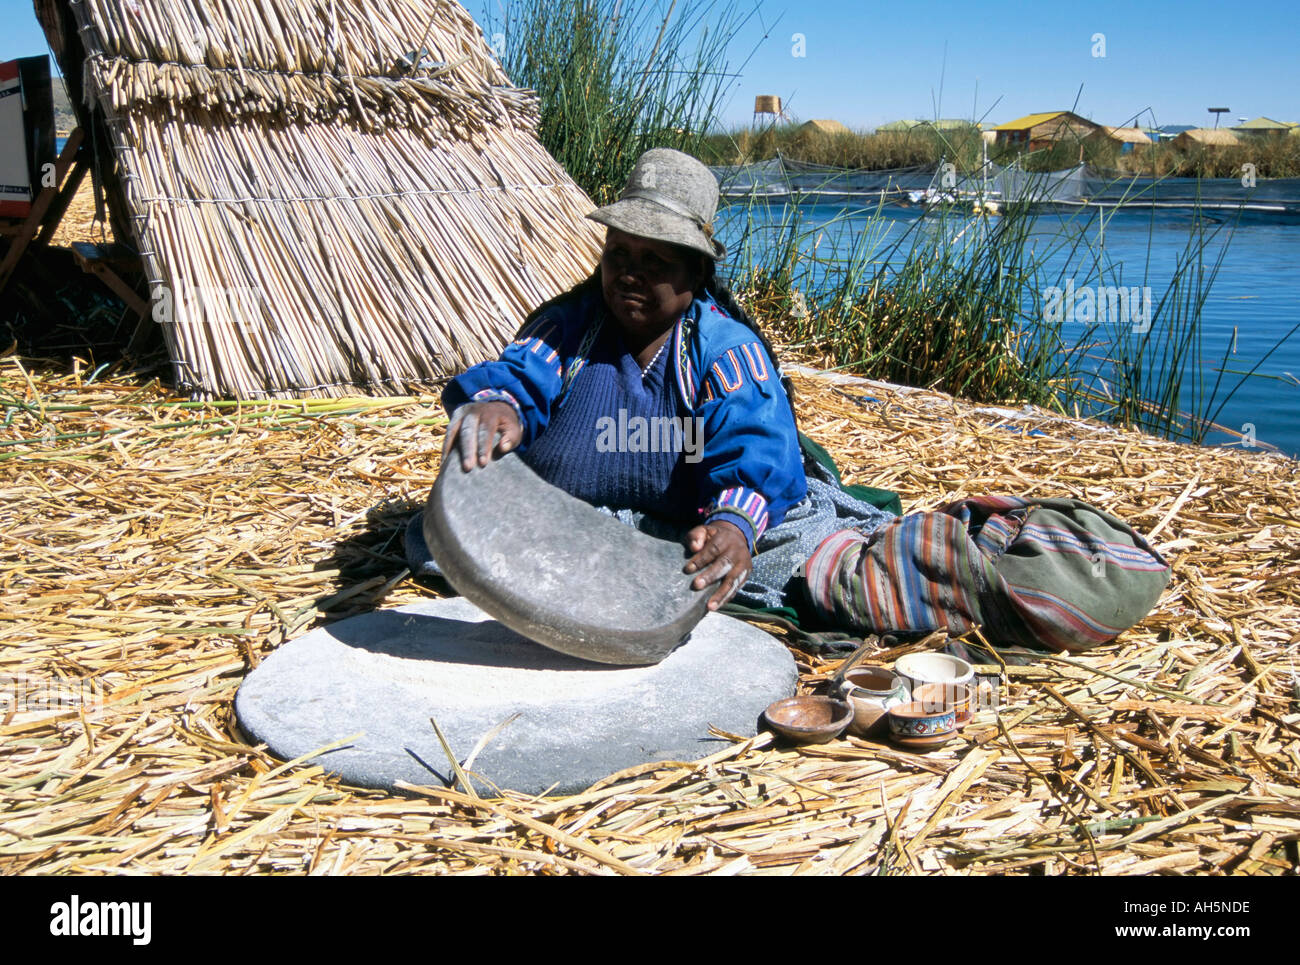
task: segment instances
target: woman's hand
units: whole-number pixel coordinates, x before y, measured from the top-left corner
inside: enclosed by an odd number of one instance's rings
[[[513,407],[505,402],[479,402],[464,404],[456,409],[444,439],[443,464],[458,450],[463,470],[469,473],[473,468],[486,466],[495,455],[503,455],[516,447],[522,439],[523,429]]]
[[[686,573],[700,572],[692,583],[692,589],[701,590],[718,580],[722,581],[707,604],[710,611],[716,610],[728,601],[748,580],[752,567],[752,560],[747,541],[740,529],[730,522],[720,521],[692,528],[686,536],[686,547],[694,554],[684,567]]]

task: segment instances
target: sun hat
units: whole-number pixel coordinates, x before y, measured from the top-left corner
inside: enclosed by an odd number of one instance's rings
[[[655,148],[644,153],[637,161],[619,200],[586,216],[592,220],[634,236],[667,242],[699,252],[714,260],[726,256],[725,246],[713,238],[712,233],[719,195],[717,180],[705,165],[687,154],[667,148]]]

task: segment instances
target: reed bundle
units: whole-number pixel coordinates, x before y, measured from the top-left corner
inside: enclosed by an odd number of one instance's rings
[[[281,0],[253,5],[229,0],[215,4],[184,0],[146,6],[117,0],[83,0],[73,7],[87,36],[95,86],[109,97],[116,112],[135,105],[197,106],[224,112],[228,117],[285,112],[291,117],[326,120],[342,115],[374,128],[456,119],[480,126],[516,123],[527,130],[536,123],[536,99],[530,92],[513,88],[488,50],[475,23],[457,3],[422,0],[394,0],[383,5],[327,2],[295,3]]]
[[[1171,559],[1175,578],[1154,613],[1114,644],[1086,654],[1005,669],[1000,708],[982,710],[957,741],[922,756],[853,737],[801,749],[719,735],[718,752],[698,763],[647,763],[569,797],[474,798],[434,785],[395,795],[346,787],[314,767],[273,760],[238,735],[231,702],[245,671],[282,642],[330,619],[426,598],[431,592],[408,578],[401,556],[400,529],[433,483],[444,415],[430,397],[209,403],[186,401],[150,382],[34,373],[11,358],[0,362],[0,535],[0,678],[95,690],[103,707],[0,707],[0,873],[581,873],[714,874],[867,873],[1294,874],[1300,826],[1300,711],[1294,654],[1300,641],[1300,483],[1295,462],[1277,456],[1189,447],[1043,413],[966,405],[940,393],[797,374],[802,426],[835,455],[850,481],[894,487],[911,510],[986,491],[1078,496],[1133,522]],[[796,652],[803,690],[818,687],[840,663]]]
[[[601,230],[584,218],[592,203],[535,140],[536,106],[534,95],[509,85],[471,18],[451,0],[392,0],[383,4],[268,0],[254,4],[189,0],[143,5],[127,0],[85,0],[67,5],[86,46],[86,87],[109,126],[134,235],[180,388],[199,397],[259,398],[415,391],[495,353],[532,307],[589,274],[599,249]]]

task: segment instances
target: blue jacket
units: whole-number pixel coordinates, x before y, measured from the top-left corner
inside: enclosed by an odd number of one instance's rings
[[[708,294],[696,299],[676,324],[671,338],[676,388],[686,409],[702,420],[703,446],[700,460],[692,468],[698,475],[699,501],[694,508],[704,522],[725,519],[736,524],[747,537],[751,549],[766,527],[778,525],[792,506],[804,498],[807,488],[799,443],[790,407],[775,367],[754,331],[725,313]],[[469,401],[505,400],[515,407],[523,427],[521,452],[543,432],[569,385],[582,369],[594,335],[593,323],[617,324],[608,318],[600,289],[593,289],[553,305],[524,327],[498,360],[475,365],[449,383],[441,400],[449,413]]]

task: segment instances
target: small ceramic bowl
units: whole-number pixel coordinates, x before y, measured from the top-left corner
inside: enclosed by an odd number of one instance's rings
[[[854,710],[854,717],[849,726],[849,732],[861,736],[870,736],[884,730],[886,723],[885,716],[889,707],[908,701],[907,685],[889,669],[876,667],[860,667],[847,673],[839,685],[839,694],[851,704]]]
[[[947,654],[927,652],[907,654],[895,662],[894,671],[907,682],[911,692],[926,684],[943,684],[961,687],[971,682],[974,676],[974,669],[971,664],[959,658]]]
[[[772,730],[796,743],[807,744],[825,743],[841,734],[852,720],[854,710],[842,700],[824,696],[797,696],[779,700],[768,706],[762,715]]]
[[[915,688],[912,695],[913,701],[920,703],[928,710],[937,711],[949,706],[954,711],[956,727],[961,728],[972,718],[974,709],[974,686],[972,682],[964,685],[940,684],[928,684]]]
[[[951,706],[943,706],[937,710],[929,709],[922,703],[914,701],[892,707],[888,712],[888,720],[892,739],[901,746],[918,749],[926,749],[942,745],[952,738],[956,732],[955,713]]]

